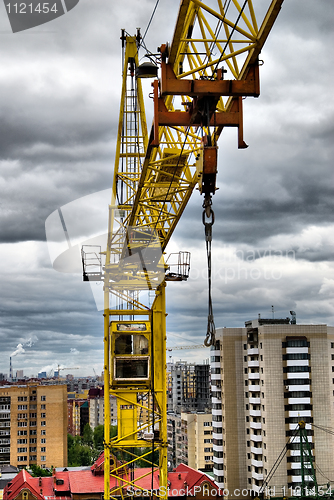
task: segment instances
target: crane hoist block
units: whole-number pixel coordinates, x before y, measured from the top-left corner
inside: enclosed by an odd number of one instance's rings
[[[197,159],[196,166],[198,178],[198,182],[199,190],[201,194],[214,194],[216,189],[215,182],[216,182],[217,166],[217,146],[204,146],[199,152]]]

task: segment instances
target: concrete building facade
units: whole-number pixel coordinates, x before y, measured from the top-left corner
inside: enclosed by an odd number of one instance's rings
[[[0,465],[8,464],[22,468],[34,464],[48,468],[52,466],[57,467],[67,466],[67,385],[46,385],[30,384],[28,385],[8,385],[0,387]]]
[[[211,408],[210,381],[210,364],[202,364],[188,363],[184,361],[174,363],[168,363],[167,368],[167,386],[168,401],[167,399],[168,410],[178,414],[182,412],[190,411],[201,412],[206,411]]]
[[[204,471],[212,471],[213,465],[212,430],[211,413],[200,413],[190,412],[188,413],[181,413],[181,415],[169,414],[167,419],[168,423],[167,431],[168,437],[168,458],[169,468],[172,469],[183,463],[194,469]]]
[[[332,478],[331,470],[334,459],[333,439],[323,430],[334,425],[334,328],[323,325],[304,325],[290,324],[290,320],[268,320],[260,319],[245,323],[245,328],[225,328],[216,330],[216,342],[211,351],[212,417],[214,468],[215,479],[221,488],[225,488],[229,493],[229,498],[233,498],[235,490],[247,489],[258,494],[262,489],[265,495],[269,487],[271,496],[286,496],[295,493],[301,485],[302,479],[300,441],[297,422],[305,421],[307,438],[315,463],[322,472],[318,484],[328,483],[325,478]],[[305,482],[312,481],[311,474],[305,471]],[[278,465],[277,459],[282,451],[283,457]],[[272,475],[274,464],[278,466]]]

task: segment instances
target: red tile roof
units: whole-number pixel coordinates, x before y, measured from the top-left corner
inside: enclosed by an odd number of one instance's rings
[[[33,478],[26,470],[22,470],[5,488],[3,496],[4,500],[10,500],[15,499],[22,490],[26,488],[30,490],[37,500],[53,500],[58,499],[69,500],[73,494],[82,494],[104,493],[104,475],[95,475],[91,469],[83,470],[70,470],[56,471],[53,477]],[[191,496],[197,492],[193,489],[204,483],[208,484],[211,489],[217,489],[213,481],[203,473],[182,464],[178,466],[175,472],[168,472],[168,497]],[[133,470],[134,476],[134,490],[140,489],[149,491],[153,489],[159,489],[159,470],[155,469],[152,482],[152,468],[137,468]],[[111,475],[110,482],[110,486],[111,490],[119,487],[119,480]],[[130,479],[123,475],[124,484],[124,488],[128,489],[127,482]],[[98,459],[99,466],[103,463],[103,456]]]

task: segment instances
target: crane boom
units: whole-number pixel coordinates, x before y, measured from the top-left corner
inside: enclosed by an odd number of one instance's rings
[[[108,236],[103,277],[104,293],[105,475],[105,500],[111,499],[110,476],[117,478],[118,486],[112,491],[112,496],[125,495],[128,487],[141,489],[136,483],[135,464],[140,457],[150,466],[150,475],[159,470],[159,485],[165,487],[152,495],[165,500],[167,493],[166,349],[165,276],[166,267],[162,256],[196,185],[204,196],[204,218],[211,215],[211,198],[216,189],[217,159],[217,142],[224,127],[235,127],[238,132],[238,147],[244,149],[242,97],[259,95],[259,55],[284,0],[267,0],[267,10],[261,13],[258,2],[231,0],[225,9],[221,0],[182,0],[171,44],[160,45],[161,75],[153,82],[154,116],[151,131],[147,131],[141,82],[136,76],[141,38],[139,30],[135,36],[128,36],[122,31],[122,44],[124,51],[123,79],[111,204],[109,211]],[[117,396],[118,414],[118,436],[110,440],[110,394]],[[155,291],[155,299],[152,305],[142,303],[139,294],[144,290]],[[112,457],[123,453],[123,461]],[[155,451],[159,454],[158,460],[154,460]],[[149,445],[152,456],[145,450]]]

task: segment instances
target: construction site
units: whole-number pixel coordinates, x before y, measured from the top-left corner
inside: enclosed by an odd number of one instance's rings
[[[130,34],[122,30],[123,75],[112,198],[110,204],[107,248],[82,247],[83,280],[104,281],[104,393],[117,397],[118,435],[110,440],[108,397],[105,401],[104,499],[123,496],[128,486],[140,492],[135,473],[137,460],[145,460],[152,474],[159,472],[160,498],[167,498],[167,470],[166,327],[166,296],[169,281],[186,281],[189,275],[190,253],[182,252],[168,256],[168,244],[194,190],[202,196],[203,221],[207,255],[208,295],[208,312],[207,331],[204,343],[218,360],[211,373],[212,380],[218,374],[219,381],[213,404],[213,420],[223,421],[229,418],[222,411],[221,361],[224,356],[216,336],[211,293],[211,245],[214,238],[216,179],[218,172],[218,148],[220,136],[228,126],[236,129],[236,148],[245,149],[243,125],[243,98],[260,96],[260,55],[282,7],[283,0],[268,1],[267,10],[257,13],[257,1],[236,2],[181,0],[171,41],[160,46],[156,52],[148,51],[141,30]],[[252,418],[251,432],[253,441],[248,452],[250,477],[244,487],[250,496],[281,496],[268,494],[269,479],[278,466],[276,460],[281,450],[275,448],[268,463],[264,463],[261,444],[263,432],[261,388],[256,382],[259,364],[258,327],[247,327],[246,340],[247,368],[251,410],[244,420]],[[299,376],[295,392],[304,400],[295,400],[288,392],[284,395],[297,411],[286,415],[285,424],[294,422],[298,443],[290,447],[299,451],[290,458],[299,465],[282,478],[282,497],[293,496],[307,497],[320,495],[313,465],[311,438],[313,434],[309,413],[302,418],[301,408],[310,409],[310,383],[299,393],[303,379]],[[215,478],[227,498],[232,498],[241,478],[238,471],[242,465],[237,459],[229,470],[225,437],[213,428],[213,443],[218,444],[214,461]],[[146,124],[142,84],[144,78],[152,81],[151,103],[154,115],[151,129]],[[287,349],[283,359],[307,358],[308,354],[296,356]],[[139,65],[138,53],[143,50],[147,59]],[[146,299],[153,290],[156,294],[152,306]],[[295,337],[286,332],[287,346]],[[118,480],[118,486],[111,489],[110,480]],[[293,320],[288,329],[296,330]],[[148,459],[154,455],[159,458],[154,462]],[[232,446],[240,446],[237,439]],[[233,419],[239,419],[237,410]],[[328,456],[333,456],[333,446]]]

